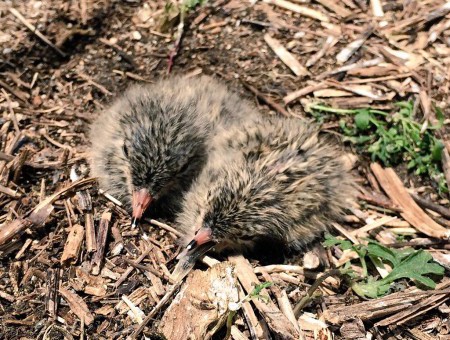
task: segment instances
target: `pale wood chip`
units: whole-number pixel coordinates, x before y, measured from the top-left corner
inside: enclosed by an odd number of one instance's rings
[[[68,290],[60,286],[59,292],[69,305],[72,312],[83,322],[87,325],[90,325],[94,321],[94,317],[90,311],[86,303],[80,296],[75,293]]]
[[[283,8],[300,14],[317,20],[325,22],[329,22],[331,20],[326,15],[320,12],[307,7],[298,5],[284,0],[264,0],[264,2],[272,4]]]
[[[236,275],[233,266],[230,262],[222,262],[205,271],[196,270],[190,273],[186,281],[172,303],[166,310],[162,318],[158,331],[165,335],[166,339],[181,340],[186,339],[186,335],[190,333],[190,338],[195,339],[209,339],[216,329],[222,325],[230,312],[229,307],[234,304],[238,304],[239,300]]]
[[[270,299],[267,304],[258,300],[253,300],[255,306],[259,310],[266,321],[270,329],[279,337],[286,339],[298,339],[300,335],[289,321]],[[254,284],[261,284],[254,273],[250,264],[243,256],[232,256],[228,259],[236,265],[236,272],[239,280],[247,293],[251,293],[254,288]],[[260,294],[268,295],[266,290],[262,290]]]
[[[372,11],[372,14],[376,17],[383,17],[384,15],[384,13],[380,0],[370,0],[371,7]]]
[[[368,232],[369,231],[380,227],[391,221],[397,220],[397,216],[386,216],[367,224],[364,226],[351,232],[354,236],[360,236]]]
[[[363,33],[358,36],[355,40],[350,43],[342,50],[337,54],[336,59],[341,64],[347,61],[364,43],[367,39],[372,33],[374,29],[374,27],[370,25],[364,29]]]
[[[450,236],[450,231],[438,224],[425,213],[415,202],[403,185],[400,179],[392,168],[387,168],[383,169],[378,163],[372,163],[370,167],[383,189],[393,202],[403,209],[401,216],[418,230],[423,233],[429,236],[442,239],[448,239]]]
[[[81,246],[84,238],[84,228],[80,225],[76,223],[71,229],[66,241],[64,248],[63,253],[60,260],[61,264],[73,264],[77,262],[81,250]]]
[[[327,87],[327,86],[324,82],[310,85],[290,93],[286,95],[283,99],[284,103],[287,104],[298,99],[299,98],[309,94],[313,92],[314,91]]]
[[[280,41],[272,37],[268,34],[264,34],[264,39],[269,46],[274,52],[292,71],[295,75],[300,76],[304,76],[309,73],[289,51],[282,45]]]

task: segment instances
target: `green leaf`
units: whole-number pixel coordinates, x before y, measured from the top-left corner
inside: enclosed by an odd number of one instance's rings
[[[269,287],[273,285],[273,283],[271,282],[266,282],[256,285],[250,294],[251,297],[255,297],[259,296],[262,290]]]
[[[437,140],[434,145],[432,149],[432,155],[431,159],[436,162],[440,162],[442,159],[442,152],[444,148],[444,145],[441,140]]]
[[[410,254],[405,257],[399,262],[399,254],[394,252],[390,252],[381,247],[371,246],[372,251],[389,260],[388,261],[392,263],[397,262],[392,271],[385,278],[378,281],[372,278],[369,278],[366,283],[354,283],[352,287],[357,294],[363,297],[374,298],[384,295],[389,291],[391,284],[400,279],[411,279],[416,281],[429,288],[434,289],[436,284],[432,279],[426,276],[431,274],[444,275],[444,268],[438,264],[432,262],[433,258],[429,253],[422,250],[417,251]]]
[[[370,118],[371,118],[370,114],[368,110],[362,110],[355,116],[354,120],[356,125],[359,130],[367,130],[369,126],[370,122]]]
[[[354,119],[350,123],[348,118],[340,120],[340,127],[344,136],[343,140],[357,145],[357,150],[368,154],[373,161],[379,161],[386,166],[393,166],[407,161],[408,170],[419,175],[426,175],[434,181],[441,194],[448,191],[443,175],[441,161],[443,145],[433,134],[433,130],[442,127],[444,116],[439,108],[435,107],[436,116],[439,122],[436,126],[430,127],[422,132],[422,124],[414,120],[413,114],[414,110],[414,102],[410,101],[394,103],[397,108],[397,112],[386,112],[370,108],[349,110],[328,107],[324,105],[314,104],[310,105],[312,112],[320,113],[322,119],[331,114],[338,114],[344,116],[354,115]],[[436,171],[433,169],[437,165]]]
[[[346,250],[351,249],[353,245],[350,241],[346,240],[342,240],[335,237],[328,233],[326,234],[325,235],[325,241],[322,243],[324,247],[328,248],[334,246],[339,246],[342,250]]]
[[[414,279],[422,283],[430,288],[434,289],[435,285],[434,281],[428,279],[423,275],[432,274],[437,274],[441,275],[444,274],[444,268],[436,263],[430,263],[433,259],[429,253],[422,250],[416,252],[411,254],[402,261],[398,266],[393,269],[389,275],[385,277],[382,281],[389,282],[393,282],[401,278],[407,278]]]
[[[376,242],[372,241],[367,245],[368,254],[372,256],[376,256],[389,262],[395,267],[396,266],[400,263],[401,259],[401,258],[398,253],[397,253],[392,249],[390,249]]]

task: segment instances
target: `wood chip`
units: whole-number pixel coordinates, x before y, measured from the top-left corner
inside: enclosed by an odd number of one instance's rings
[[[292,71],[296,75],[301,77],[306,75],[309,73],[306,68],[302,66],[294,56],[282,45],[280,41],[272,37],[268,34],[264,34],[264,39],[269,46],[274,52]]]
[[[264,0],[264,2],[272,4],[283,8],[300,14],[323,22],[329,22],[330,20],[326,15],[318,11],[311,9],[307,7],[298,5],[284,0]]]
[[[185,283],[182,287],[172,303],[166,310],[162,318],[158,331],[162,333],[167,339],[180,340],[186,339],[186,334],[190,334],[190,337],[194,339],[210,339],[215,330],[222,325],[228,315],[230,303],[237,304],[239,300],[237,281],[233,266],[228,262],[223,262],[205,271],[196,270],[190,273]]]
[[[430,218],[413,200],[403,185],[400,179],[392,168],[387,168],[383,169],[378,163],[372,163],[370,167],[383,189],[393,202],[403,209],[401,216],[418,230],[423,233],[429,236],[442,239],[448,239],[450,236],[450,231],[440,225]]]
[[[81,321],[87,325],[90,325],[94,321],[94,317],[91,312],[90,312],[86,303],[80,296],[75,293],[68,290],[66,288],[60,287],[59,292],[69,305],[71,310]]]
[[[285,339],[298,339],[300,335],[285,316],[281,312],[271,300],[267,304],[258,300],[252,300],[256,307],[262,314],[271,330],[279,337]],[[250,263],[243,256],[233,256],[228,258],[236,267],[236,272],[239,280],[247,293],[251,293],[255,284],[261,284],[254,273]],[[268,295],[264,289],[260,294]]]
[[[112,213],[108,211],[103,212],[100,223],[98,231],[97,246],[97,250],[94,255],[91,262],[92,266],[92,274],[97,275],[100,273],[101,263],[102,265],[105,250],[106,246],[107,237],[109,232],[109,222],[110,224]]]
[[[73,264],[77,262],[81,250],[81,246],[84,238],[84,228],[80,225],[76,223],[71,229],[66,241],[63,252],[60,262],[63,265]]]
[[[342,50],[337,54],[336,59],[341,64],[347,61],[364,43],[367,39],[372,33],[374,29],[374,27],[370,25],[365,28],[364,29],[363,33],[359,36]]]

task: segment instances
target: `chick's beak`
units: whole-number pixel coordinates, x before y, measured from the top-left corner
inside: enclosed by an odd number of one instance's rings
[[[133,212],[132,213],[132,226],[135,227],[139,224],[140,219],[141,219],[143,214],[150,204],[152,200],[152,198],[148,190],[143,188],[142,189],[136,190],[133,192],[132,203]]]
[[[171,276],[172,280],[176,282],[183,279],[190,271],[194,266],[196,261],[206,253],[210,249],[215,245],[215,243],[212,238],[212,234],[211,229],[207,228],[201,228],[196,234],[192,240],[186,247],[177,257],[179,261],[176,266]]]

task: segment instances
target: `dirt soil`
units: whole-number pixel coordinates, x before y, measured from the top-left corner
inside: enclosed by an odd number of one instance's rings
[[[375,15],[379,1],[347,0],[336,2],[327,0],[290,2],[316,11],[312,14],[292,7],[284,8],[286,1],[255,1],[217,0],[188,10],[180,46],[176,46],[178,14],[175,3],[169,11],[169,1],[112,0],[40,1],[31,0],[0,2],[0,232],[39,206],[49,210],[43,225],[20,225],[20,233],[0,245],[0,339],[125,338],[138,328],[122,298],[125,294],[146,316],[169,290],[168,276],[179,250],[174,233],[164,225],[149,224],[145,228],[149,240],[142,239],[142,230],[130,229],[128,213],[99,192],[96,183],[92,181],[72,190],[65,189],[74,178],[87,178],[89,143],[87,136],[90,122],[131,84],[153,82],[169,73],[169,55],[177,51],[170,73],[191,76],[199,74],[213,75],[250,100],[265,114],[311,118],[304,108],[315,100],[340,108],[371,107],[394,111],[394,101],[410,99],[417,102],[417,121],[435,123],[437,106],[444,111],[447,121],[439,135],[450,149],[447,136],[450,100],[450,7],[443,1],[381,1],[381,16]],[[344,306],[363,302],[338,278],[329,278],[317,298],[308,304],[298,322],[306,339],[353,338],[448,339],[450,330],[449,308],[444,299],[426,303],[422,299],[424,313],[418,313],[405,325],[376,326],[376,322],[388,316],[379,315],[375,318],[356,316],[353,329],[348,319],[333,323],[322,316],[330,306]],[[432,240],[432,246],[423,243],[445,267],[450,263],[448,246],[416,229],[414,222],[400,216],[389,194],[384,195],[372,172],[368,158],[358,155],[353,169],[366,193],[383,199],[361,200],[359,208],[350,212],[344,226],[349,233],[384,216],[398,216],[397,223],[381,224],[380,235],[370,235],[387,244],[397,242],[399,236],[406,241]],[[341,255],[316,245],[305,259],[302,253],[285,261],[299,269],[312,258],[319,261],[307,274],[292,270],[267,272],[277,287],[270,290],[270,296],[284,313],[280,300],[293,308],[320,274],[335,266]],[[107,226],[106,247],[100,261],[101,273],[94,276],[90,270],[91,256],[84,243],[72,261],[61,261],[66,241],[78,225],[84,233],[91,217],[99,234],[99,225]],[[431,180],[414,176],[401,166],[395,169],[405,186],[412,189],[426,200],[448,211],[448,196],[438,194]],[[234,339],[252,338],[247,316],[239,312],[231,333]],[[163,306],[140,333],[156,338],[157,324],[165,312]],[[450,228],[448,216],[427,210],[428,214],[444,227]],[[326,119],[324,129],[340,133],[336,117]],[[339,53],[358,39],[361,43],[340,62]],[[279,53],[293,55],[302,68],[281,58]],[[285,50],[275,53],[269,37],[275,38]],[[266,328],[264,313],[255,309],[256,320]],[[45,197],[63,191],[46,205]],[[92,200],[92,210],[82,202],[87,196]],[[268,338],[273,329],[265,329],[261,338]],[[151,266],[155,272],[150,274],[141,266]],[[104,216],[105,210],[112,213],[111,222]],[[256,270],[260,282],[268,278]],[[215,337],[222,338],[226,332],[222,329]],[[278,300],[281,290],[286,298]]]

